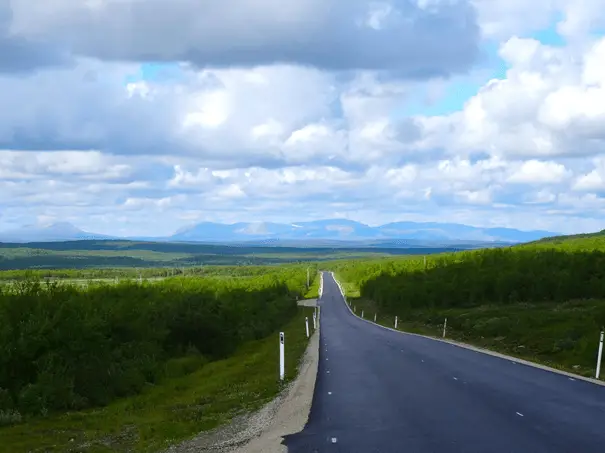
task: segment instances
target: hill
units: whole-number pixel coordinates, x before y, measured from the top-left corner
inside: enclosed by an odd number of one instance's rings
[[[82,230],[67,222],[59,222],[46,225],[26,225],[17,229],[2,231],[0,233],[0,242],[26,243],[36,241],[41,242],[79,240],[102,239],[110,239],[110,236],[87,232]]]
[[[550,248],[555,248],[571,250],[605,250],[605,229],[598,232],[582,234],[557,236],[549,237],[519,245],[519,247]]]

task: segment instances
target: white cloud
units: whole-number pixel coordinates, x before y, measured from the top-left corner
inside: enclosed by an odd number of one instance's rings
[[[118,162],[113,158],[98,151],[65,151],[45,152],[0,150],[0,171],[4,175],[2,179],[17,179],[42,178],[64,176],[103,180],[119,179],[130,176],[132,169],[130,165]]]
[[[574,182],[571,189],[578,191],[583,191],[587,192],[594,191],[600,192],[601,191],[605,191],[605,158],[600,156],[593,160],[593,169],[586,173],[579,175]]]
[[[564,165],[553,162],[547,162],[535,160],[529,160],[525,162],[508,178],[508,182],[514,183],[531,184],[555,184],[563,181],[571,176],[571,172],[566,169]]]
[[[552,0],[535,0],[531,1],[523,0],[474,0],[472,1],[478,12],[479,24],[484,35],[491,38],[496,38],[509,37],[516,34],[523,34],[529,31],[541,29],[547,26],[551,23],[553,14],[556,10],[555,5],[557,4]]]
[[[585,156],[601,152],[605,143],[605,81],[601,63],[605,55],[605,38],[596,41],[584,51],[576,48],[557,48],[546,46],[533,39],[522,39],[514,37],[501,46],[500,53],[511,65],[504,79],[494,79],[480,89],[479,93],[467,101],[462,111],[441,118],[421,120],[428,135],[433,135],[433,141],[424,139],[431,147],[438,143],[454,154],[463,155],[478,151],[509,158],[539,158],[559,156]]]
[[[527,36],[532,33],[552,26],[563,36],[572,41],[584,40],[595,30],[597,30],[605,24],[605,0],[535,0],[531,1],[521,0],[471,0],[477,10],[479,24],[484,35],[489,38],[498,39],[507,39],[513,35]]]

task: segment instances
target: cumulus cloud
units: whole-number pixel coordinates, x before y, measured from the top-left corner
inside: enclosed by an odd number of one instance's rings
[[[462,111],[443,117],[421,119],[429,136],[434,136],[432,145],[439,144],[454,153],[469,154],[475,151],[483,151],[496,156],[518,158],[540,158],[557,156],[574,157],[593,155],[601,151],[605,142],[605,73],[602,66],[605,56],[605,39],[599,39],[582,52],[572,48],[557,48],[545,45],[533,39],[524,39],[513,37],[500,47],[500,54],[510,65],[505,78],[492,80],[479,90],[478,94],[467,101]]]
[[[253,66],[279,63],[305,65],[332,70],[367,69],[396,71],[400,76],[415,78],[465,71],[474,60],[477,53],[478,30],[473,6],[466,0],[432,2],[409,0],[298,0],[285,2],[280,0],[231,0],[219,2],[207,0],[93,0],[56,0],[52,2],[32,2],[28,0],[12,0],[10,30],[13,35],[60,45],[75,54],[108,60],[133,61],[187,61],[200,67]]]
[[[579,2],[495,0],[292,1],[210,1],[58,0],[53,2],[11,1],[10,8],[0,4],[0,135],[0,228],[50,219],[70,221],[83,228],[108,234],[169,234],[186,223],[198,221],[291,221],[343,216],[373,224],[405,219],[455,221],[479,225],[524,227],[562,231],[598,229],[603,215],[605,122],[605,39],[590,35],[602,25],[601,0]],[[462,104],[456,97],[473,76],[465,75],[486,40],[498,42],[498,56],[507,70],[475,90]],[[543,29],[559,30],[568,45],[547,45],[531,35]],[[171,77],[149,75],[143,61],[166,62]],[[433,114],[406,113],[418,96],[428,98]],[[20,56],[2,49],[22,49]]]
[[[528,160],[521,165],[508,179],[508,182],[530,184],[536,184],[540,185],[547,184],[559,183],[571,176],[571,172],[565,168],[565,166],[561,164],[553,162],[546,162],[535,160]]]

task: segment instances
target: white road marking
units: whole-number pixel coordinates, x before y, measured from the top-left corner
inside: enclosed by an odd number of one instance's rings
[[[337,443],[337,438],[333,437],[331,439],[332,444],[333,443]]]
[[[458,380],[458,378],[457,377],[453,377],[454,380]]]
[[[522,413],[518,412],[516,412],[516,414],[522,417],[524,417],[524,415]]]
[[[512,364],[517,364],[517,362],[511,361]]]
[[[424,363],[424,360],[421,360],[422,363]]]
[[[567,378],[571,381],[575,381],[575,379],[571,378]]]
[[[328,369],[327,373],[329,374],[330,372]]]
[[[332,392],[328,392],[329,395],[332,395]]]

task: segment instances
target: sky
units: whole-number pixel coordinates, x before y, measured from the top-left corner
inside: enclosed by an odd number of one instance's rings
[[[195,222],[273,221],[286,223],[327,218],[346,218],[373,225],[402,220],[450,222],[574,233],[605,229],[605,0],[221,0],[0,0],[0,230],[67,221],[89,232],[116,235],[166,235]]]

